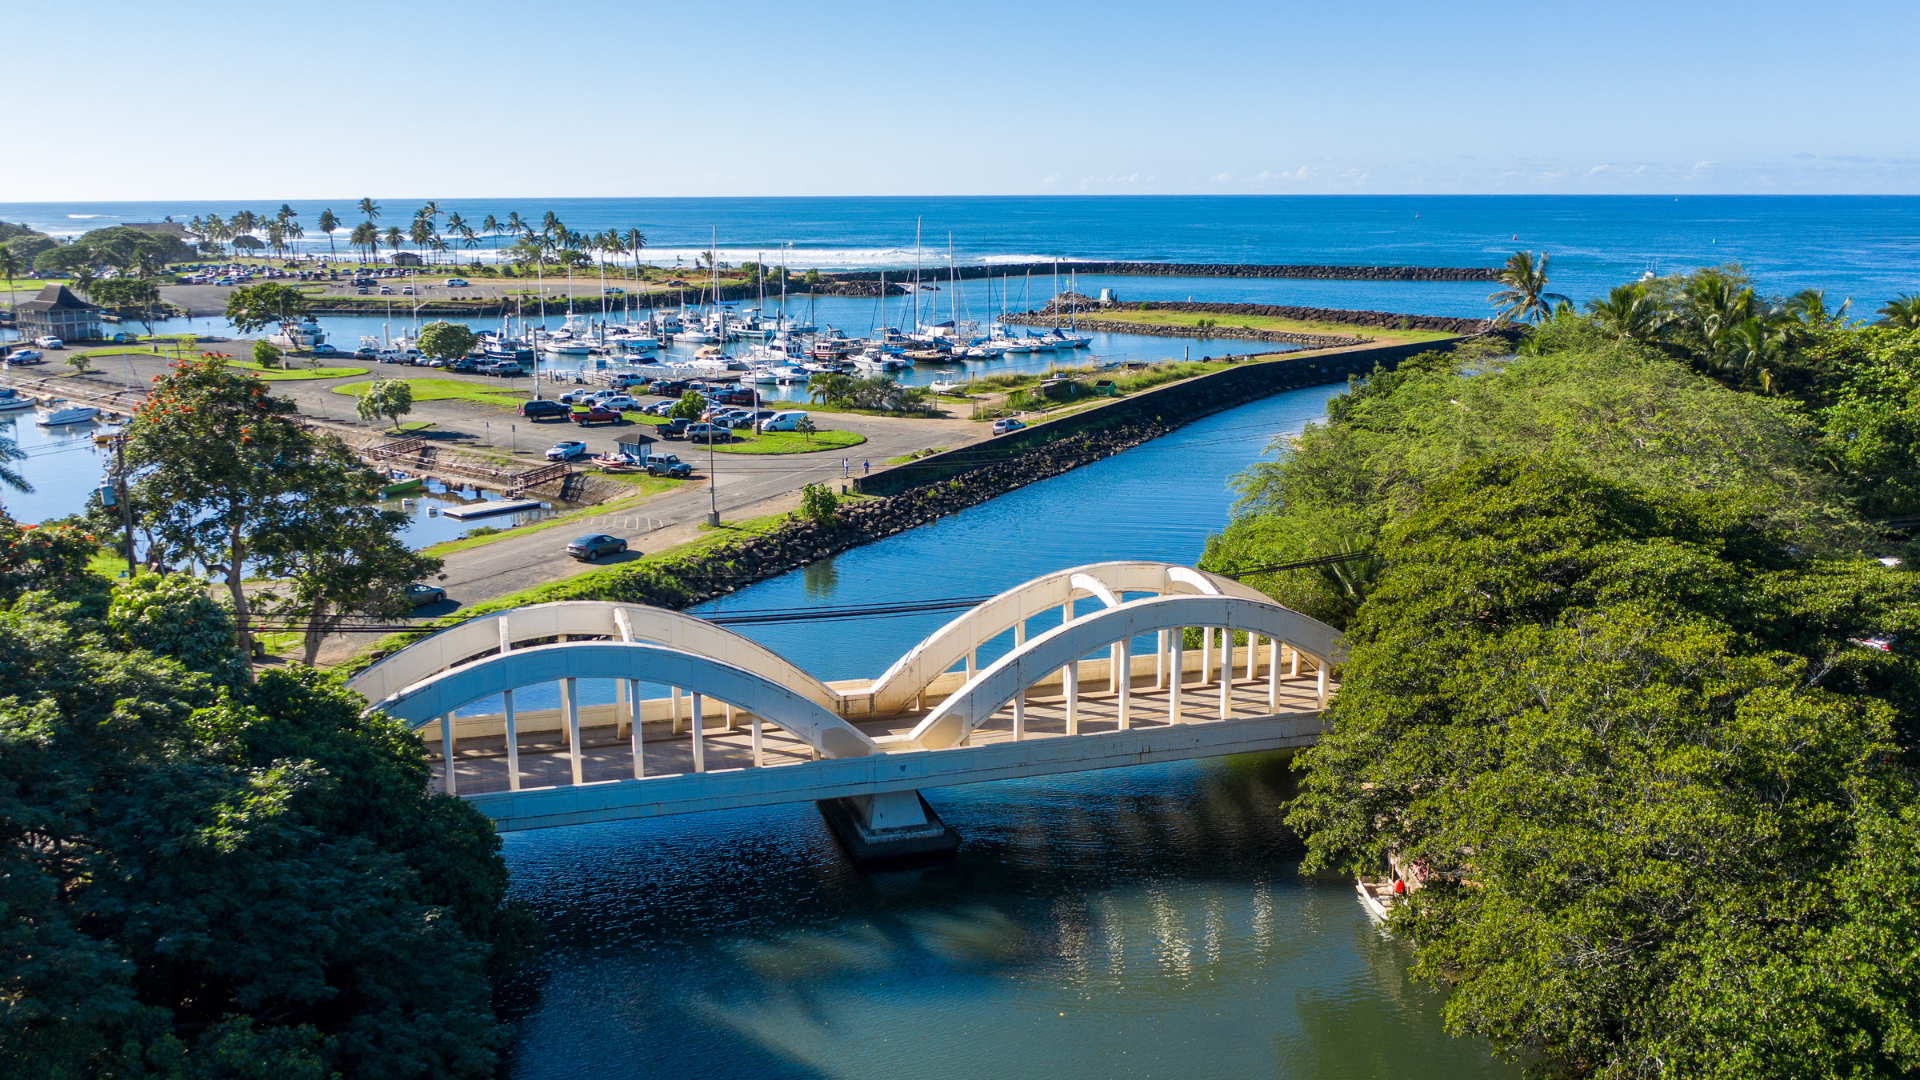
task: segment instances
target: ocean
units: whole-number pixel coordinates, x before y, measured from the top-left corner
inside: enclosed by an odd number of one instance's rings
[[[1077,259],[1211,263],[1495,266],[1520,249],[1550,253],[1552,287],[1581,303],[1650,269],[1662,273],[1737,261],[1769,295],[1824,287],[1835,301],[1851,296],[1860,314],[1920,285],[1920,196],[1268,196],[1064,197],[1020,197],[440,200],[440,208],[474,222],[513,211],[536,223],[550,210],[571,230],[587,233],[638,228],[648,237],[647,262],[691,266],[696,254],[717,242],[722,262],[762,259],[798,270],[913,266],[918,228],[924,265],[967,264]],[[1186,298],[1389,310],[1420,314],[1484,315],[1486,286],[1468,283],[1352,282],[1187,279],[1176,284],[1126,277],[1117,285],[1136,299]],[[120,222],[277,210],[278,201],[0,204],[0,219],[67,236]],[[308,234],[298,247],[312,253],[329,249],[314,222],[328,206],[348,225],[334,237],[339,250],[358,215],[356,197],[291,203]],[[407,224],[424,198],[381,198],[380,226]],[[480,252],[502,240],[482,237]]]

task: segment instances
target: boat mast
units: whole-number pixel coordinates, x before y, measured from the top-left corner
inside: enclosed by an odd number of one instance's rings
[[[916,217],[916,256],[913,291],[914,299],[914,325],[916,334],[924,332],[919,307],[921,284],[922,218]],[[934,314],[937,320],[937,304]]]

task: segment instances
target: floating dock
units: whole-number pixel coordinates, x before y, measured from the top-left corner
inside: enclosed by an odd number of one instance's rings
[[[540,509],[542,505],[541,501],[528,499],[511,499],[484,502],[458,507],[445,508],[441,512],[443,516],[460,520],[489,516],[526,510]]]

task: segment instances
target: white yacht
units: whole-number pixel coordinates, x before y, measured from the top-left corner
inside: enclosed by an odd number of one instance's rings
[[[55,426],[89,421],[100,413],[100,409],[90,406],[78,406],[70,404],[64,399],[56,399],[48,403],[47,411],[38,415],[36,422],[42,426]]]

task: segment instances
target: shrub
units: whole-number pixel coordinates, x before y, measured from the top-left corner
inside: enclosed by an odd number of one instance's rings
[[[832,524],[836,519],[836,510],[838,498],[826,484],[812,483],[803,487],[800,511],[801,515],[809,520],[823,524]]]

